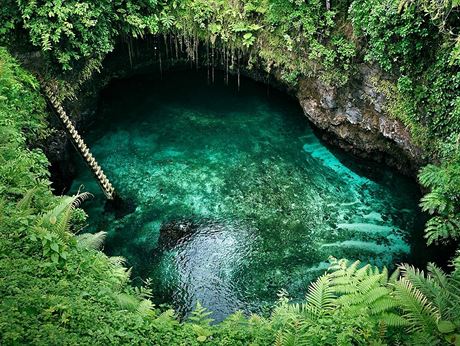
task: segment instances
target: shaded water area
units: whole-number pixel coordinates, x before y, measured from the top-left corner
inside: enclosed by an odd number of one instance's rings
[[[213,317],[218,320],[237,310],[262,312],[276,301],[278,291],[283,288],[295,299],[303,299],[309,283],[325,270],[329,256],[357,259],[381,266],[389,266],[402,261],[423,265],[430,255],[426,250],[422,236],[423,221],[417,207],[419,196],[417,186],[410,180],[383,166],[362,161],[327,146],[318,139],[295,100],[262,85],[244,79],[239,93],[233,82],[227,87],[222,81],[207,86],[206,75],[200,72],[173,72],[164,76],[162,81],[146,76],[113,82],[101,95],[98,117],[85,137],[95,155],[121,196],[132,199],[135,211],[118,219],[114,213],[104,212],[104,197],[90,173],[81,160],[77,162],[79,170],[71,189],[74,193],[82,185],[96,197],[84,206],[89,214],[89,232],[104,230],[109,232],[104,251],[110,255],[123,255],[132,267],[134,280],[151,278],[156,302],[170,304],[181,313],[188,313],[198,301],[213,311]]]

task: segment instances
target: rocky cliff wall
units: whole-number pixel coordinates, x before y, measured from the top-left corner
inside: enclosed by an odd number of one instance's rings
[[[383,77],[379,70],[364,64],[358,67],[358,71],[352,80],[345,86],[341,88],[335,88],[326,85],[317,79],[305,79],[300,81],[296,96],[306,116],[312,123],[323,131],[323,137],[329,141],[359,156],[383,162],[395,167],[402,172],[409,175],[414,175],[423,163],[423,152],[413,143],[410,133],[400,121],[391,117],[385,112],[386,104],[385,96],[377,90],[376,82]]]

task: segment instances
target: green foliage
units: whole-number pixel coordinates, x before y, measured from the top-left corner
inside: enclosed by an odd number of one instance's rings
[[[428,264],[428,273],[425,277],[424,272],[407,265],[401,266],[402,277],[395,285],[394,297],[398,302],[404,312],[403,317],[410,322],[409,329],[414,332],[414,338],[428,338],[441,340],[445,339],[451,344],[457,344],[460,340],[460,325],[459,321],[460,313],[458,307],[460,303],[460,283],[458,280],[458,266],[452,275],[448,275],[433,264]]]
[[[229,1],[225,0],[147,1],[75,1],[58,2],[46,0],[27,2],[10,0],[0,13],[0,18],[4,23],[0,28],[0,39],[18,47],[13,37],[21,37],[25,28],[28,35],[28,41],[20,40],[30,51],[29,42],[42,52],[49,67],[57,73],[61,70],[76,72],[77,78],[88,78],[93,70],[98,70],[105,55],[113,50],[116,39],[121,37],[129,42],[133,38],[158,33],[183,37],[189,54],[196,60],[194,43],[198,40],[224,51],[232,60],[225,63],[232,65],[243,55],[262,60],[268,72],[274,68],[289,84],[295,84],[299,75],[316,76],[331,84],[346,84],[352,69],[351,61],[356,56],[355,44],[336,28],[337,13],[333,10],[325,11],[323,1],[318,0],[306,2],[285,0],[247,0]]]
[[[157,9],[156,1],[75,1],[17,1],[11,0],[0,11],[0,18],[2,22],[0,29],[0,38],[4,41],[10,41],[14,34],[21,30],[26,29],[31,44],[42,51],[49,60],[51,68],[56,63],[64,70],[76,69],[81,71],[97,69],[105,55],[113,50],[116,39],[121,35],[127,35],[131,37],[138,37],[148,33],[158,32],[159,20],[156,14]]]
[[[77,244],[79,246],[86,249],[90,249],[97,250],[101,249],[102,246],[105,240],[105,238],[107,233],[103,231],[101,231],[94,234],[90,233],[84,233],[76,236]]]
[[[449,1],[445,0],[441,1],[419,0],[399,0],[399,12],[401,12],[409,6],[415,4],[419,6],[423,11],[429,15],[432,21],[436,24],[440,31],[446,33],[455,34],[455,26],[459,18],[460,12],[460,1],[456,0]]]
[[[196,334],[197,338],[197,341],[201,342],[205,342],[205,341],[214,334],[211,330],[210,323],[214,320],[208,317],[213,313],[204,308],[198,301],[195,308],[195,309],[191,314],[188,319],[192,323],[192,328]]]
[[[434,26],[430,26],[419,13],[415,5],[408,5],[405,11],[399,14],[397,4],[393,1],[366,0],[364,1],[354,1],[350,8],[350,12],[355,34],[368,39],[368,47],[365,57],[366,61],[376,61],[384,69],[388,71],[398,67],[398,72],[405,73],[416,71],[421,68],[420,64],[427,60],[418,58],[429,50],[431,39],[436,40],[436,31]],[[418,65],[413,63],[418,61]]]
[[[442,143],[450,141],[449,136],[459,131],[460,127],[459,107],[460,87],[459,66],[452,59],[456,45],[450,34],[459,31],[458,13],[449,10],[445,13],[453,19],[447,34],[440,26],[445,27],[438,23],[440,14],[432,13],[432,17],[427,17],[423,11],[432,11],[427,8],[429,1],[403,1],[404,6],[398,8],[398,2],[388,1],[367,0],[363,2],[354,2],[350,8],[351,19],[356,33],[367,40],[366,60],[377,63],[384,69],[400,76],[390,95],[390,113],[404,122],[412,131],[416,138],[429,152],[435,155],[441,150]]]
[[[336,26],[338,20],[337,12],[325,10],[323,1],[312,1],[306,2],[278,0],[270,2],[266,15],[266,29],[270,34],[264,36],[259,55],[270,65],[282,67],[282,77],[291,82],[289,76],[294,73],[306,76],[317,76],[327,83],[341,85],[346,83],[351,71],[351,62],[356,54],[355,46]]]
[[[52,201],[49,184],[46,158],[40,150],[27,148],[26,143],[33,139],[37,141],[46,136],[47,132],[44,120],[44,101],[39,96],[37,83],[33,77],[18,66],[5,49],[0,48],[0,161],[0,203],[2,212],[0,223],[7,219],[13,211],[17,213],[17,228],[21,233],[33,223],[33,219],[31,215],[34,211],[49,207]],[[8,229],[5,225],[1,226],[2,233]]]
[[[273,323],[280,329],[277,334],[276,345],[351,345],[367,345],[381,342],[385,335],[383,326],[386,320],[402,320],[398,315],[389,313],[396,309],[389,290],[385,287],[388,282],[386,269],[381,273],[375,268],[367,266],[358,269],[359,261],[349,265],[347,261],[331,259],[331,265],[329,271],[310,286],[306,299],[306,303],[296,304],[289,304],[288,299],[284,296],[273,314]]]
[[[439,166],[429,165],[422,169],[419,176],[420,183],[431,191],[423,197],[420,204],[423,210],[435,216],[428,221],[426,228],[426,237],[429,243],[450,239],[458,239],[460,236],[460,155],[458,154],[451,160],[447,160]]]
[[[393,344],[402,343],[412,345],[456,344],[459,340],[460,314],[459,306],[460,300],[459,262],[456,262],[455,270],[450,276],[432,264],[428,264],[428,275],[408,265],[403,265],[390,276],[386,269],[381,270],[367,265],[362,266],[358,261],[350,264],[347,260],[337,260],[332,258],[328,272],[311,285],[304,304],[290,304],[284,294],[272,316],[273,325],[278,330],[275,344],[282,345],[363,345],[388,343]]]
[[[161,311],[151,301],[152,293],[148,287],[132,288],[123,258],[106,256],[97,250],[102,246],[105,233],[75,235],[86,218],[75,209],[88,194],[58,198],[51,195],[46,157],[34,145],[48,135],[44,101],[39,94],[37,81],[17,64],[4,49],[0,48],[0,287],[0,344],[188,344],[242,345],[251,344],[304,345],[460,344],[460,257],[455,258],[453,273],[447,274],[432,264],[426,273],[405,265],[391,275],[384,269],[332,259],[330,269],[310,286],[304,302],[290,302],[285,292],[269,318],[257,316],[246,317],[239,311],[218,325],[212,325],[208,311],[199,304],[186,322],[180,323],[172,310]],[[415,140],[438,165],[428,165],[419,174],[420,183],[429,190],[421,202],[422,209],[434,216],[427,222],[426,235],[428,243],[460,238],[460,228],[460,74],[459,1],[402,0],[332,1],[332,10],[326,10],[324,1],[263,0],[77,1],[31,1],[5,0],[0,8],[0,41],[17,46],[16,39],[29,50],[38,49],[54,73],[72,70],[80,79],[98,68],[104,56],[114,48],[115,42],[158,33],[183,38],[189,55],[196,59],[194,44],[199,41],[225,53],[227,66],[234,67],[234,60],[246,56],[248,69],[255,62],[270,72],[275,72],[290,85],[295,85],[299,76],[320,78],[325,83],[341,86],[346,84],[353,72],[353,61],[362,58],[399,78],[381,83],[388,99],[388,112],[407,126]]]

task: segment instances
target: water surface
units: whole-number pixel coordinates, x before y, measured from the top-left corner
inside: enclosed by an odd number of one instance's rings
[[[85,206],[89,214],[90,231],[104,230],[109,233],[104,250],[109,254],[126,256],[136,278],[151,278],[156,301],[170,304],[183,313],[188,313],[198,301],[215,312],[213,317],[219,320],[235,310],[262,311],[276,301],[278,290],[285,289],[295,300],[304,297],[309,283],[321,274],[327,266],[328,256],[352,258],[383,266],[406,260],[420,264],[425,258],[420,217],[417,205],[419,196],[415,184],[385,167],[360,161],[326,146],[317,138],[295,100],[259,84],[244,79],[239,93],[233,85],[207,85],[206,74],[194,72],[175,72],[164,76],[163,82],[146,76],[113,83],[101,96],[98,118],[85,136],[94,154],[120,194],[131,199],[136,207],[134,212],[118,219],[111,213],[104,212],[103,195],[82,161],[78,161],[79,173],[72,186],[74,192],[82,185],[97,196]]]

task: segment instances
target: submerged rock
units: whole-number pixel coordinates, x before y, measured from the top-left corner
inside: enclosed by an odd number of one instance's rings
[[[119,219],[125,216],[134,212],[136,208],[136,204],[133,198],[129,197],[122,198],[121,196],[116,193],[114,196],[113,200],[107,200],[106,205],[105,203],[104,210],[107,212],[113,212],[115,215],[115,219]]]

